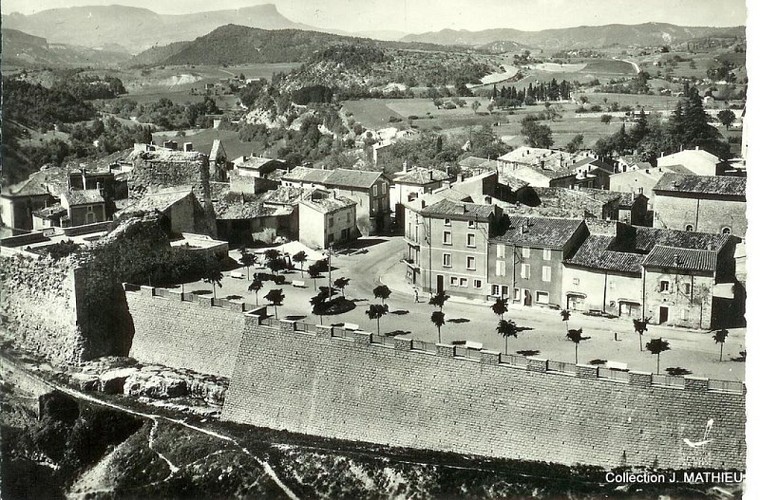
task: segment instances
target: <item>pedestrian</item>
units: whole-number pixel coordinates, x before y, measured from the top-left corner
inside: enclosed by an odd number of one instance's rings
[[[415,287],[414,289],[415,303],[419,303],[419,293],[417,288]]]

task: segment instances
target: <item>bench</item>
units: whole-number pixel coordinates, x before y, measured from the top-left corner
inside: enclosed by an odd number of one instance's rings
[[[292,284],[293,287],[306,288],[306,284],[304,281],[298,280],[294,280],[293,279]]]
[[[346,330],[353,330],[351,331],[359,330],[359,325],[351,323],[344,323],[343,328]]]
[[[230,272],[230,278],[240,279],[244,279],[244,277],[245,277],[243,273],[238,271],[234,271]]]

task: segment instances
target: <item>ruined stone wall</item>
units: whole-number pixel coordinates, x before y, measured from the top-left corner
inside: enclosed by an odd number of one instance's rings
[[[571,372],[550,371],[553,364],[535,358],[507,357],[491,351],[463,351],[448,345],[435,346],[312,325],[310,333],[294,330],[304,325],[283,320],[276,327],[262,326],[260,317],[206,304],[187,304],[173,298],[156,297],[167,292],[150,289],[127,293],[136,328],[135,347],[144,335],[146,342],[134,356],[163,354],[163,362],[176,359],[196,370],[220,370],[233,364],[229,355],[239,337],[231,332],[243,329],[222,416],[225,420],[307,434],[399,446],[569,464],[581,463],[609,467],[631,465],[682,468],[689,467],[744,468],[746,449],[744,439],[745,397],[740,386],[738,392],[716,391],[720,384],[697,377],[681,378],[681,388],[660,386],[661,380],[648,373],[631,372],[616,381],[595,366],[570,365]],[[709,418],[714,421],[706,446],[692,448],[683,440],[702,441]]]
[[[67,258],[56,261],[51,258],[39,258],[17,255],[0,257],[0,311],[4,317],[3,322],[4,334],[13,340],[17,345],[42,355],[57,364],[68,364],[81,362],[84,349],[84,340],[77,316],[77,292],[75,284],[75,265],[72,259]]]
[[[129,309],[134,326],[134,335],[129,356],[146,363],[156,363],[176,368],[187,368],[199,372],[227,377],[231,376],[243,329],[244,315],[240,314],[246,306],[242,303],[219,300],[212,307],[212,298],[188,293],[183,295],[179,290],[166,290],[144,287],[138,291],[130,291],[126,293]]]

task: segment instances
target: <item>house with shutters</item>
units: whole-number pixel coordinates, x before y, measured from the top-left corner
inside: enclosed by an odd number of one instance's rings
[[[549,306],[558,307],[564,304],[562,293],[563,271],[563,261],[575,252],[587,237],[588,230],[582,219],[535,217],[527,217],[510,215],[509,224],[501,234],[496,235],[489,240],[488,251],[489,270],[488,268],[489,297],[509,298],[509,303],[525,306]]]

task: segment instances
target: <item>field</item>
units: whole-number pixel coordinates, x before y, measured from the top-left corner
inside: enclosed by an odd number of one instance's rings
[[[506,143],[515,146],[523,145],[524,138],[520,134],[522,116],[531,113],[537,113],[544,110],[544,105],[528,106],[511,111],[497,111],[489,114],[485,109],[489,101],[484,98],[464,98],[468,105],[453,110],[437,109],[430,99],[372,99],[349,101],[344,102],[344,110],[353,114],[354,118],[368,128],[375,129],[390,127],[404,128],[408,126],[408,116],[419,116],[413,121],[413,125],[420,130],[442,130],[450,133],[465,132],[470,128],[482,125],[491,125],[498,136],[504,137]],[[554,135],[555,145],[564,146],[578,133],[584,134],[584,145],[592,145],[598,138],[615,133],[621,120],[615,119],[608,125],[601,123],[598,115],[575,115],[575,104],[560,104],[562,119],[549,123]],[[615,94],[604,94],[610,102],[628,97],[659,97],[657,96],[630,96]],[[477,114],[472,110],[471,103],[476,100],[481,101],[481,108]],[[590,101],[602,103],[602,94],[589,94]],[[401,118],[401,122],[389,123],[389,116]],[[662,100],[659,106],[666,106]]]
[[[193,130],[185,131],[185,136],[179,135],[177,131],[154,132],[153,139],[156,144],[161,144],[166,140],[174,140],[181,144],[184,142],[192,142],[194,150],[208,154],[215,139],[220,139],[227,154],[229,160],[245,155],[250,155],[254,144],[241,141],[238,136],[237,132],[228,130],[208,129],[204,129],[199,131]]]

